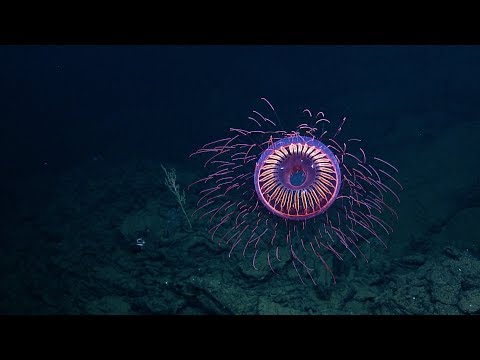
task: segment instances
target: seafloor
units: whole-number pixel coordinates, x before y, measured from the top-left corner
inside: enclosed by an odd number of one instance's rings
[[[458,125],[440,111],[417,115],[415,122],[407,115],[382,134],[370,134],[378,139],[370,150],[393,162],[400,170],[398,177],[405,189],[400,195],[402,203],[396,207],[399,218],[386,248],[376,243],[369,250],[369,263],[351,258],[335,264],[336,284],[327,275],[315,286],[309,282],[303,284],[289,265],[278,275],[252,269],[250,261],[243,259],[240,252],[229,258],[226,249],[211,241],[205,221],[193,220],[193,229],[189,228],[172,195],[165,186],[161,162],[154,159],[116,159],[100,158],[90,159],[61,174],[38,176],[14,187],[23,189],[14,195],[17,208],[3,215],[9,226],[3,229],[4,237],[1,256],[0,313],[5,314],[480,314],[480,170],[478,166],[480,121],[463,121]],[[186,163],[163,163],[168,168],[176,168],[178,181],[183,188],[197,177],[196,170],[202,165],[193,161]],[[193,212],[196,195],[187,193],[187,210]],[[142,247],[136,243],[139,237],[146,241]]]

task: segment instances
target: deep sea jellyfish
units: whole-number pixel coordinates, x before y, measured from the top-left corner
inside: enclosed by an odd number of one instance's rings
[[[274,274],[282,261],[290,262],[301,280],[308,277],[316,285],[315,274],[319,267],[329,272],[335,283],[335,277],[331,266],[334,257],[342,261],[347,254],[369,261],[361,246],[375,240],[385,245],[384,237],[393,231],[389,221],[398,217],[390,202],[401,202],[396,192],[403,188],[393,175],[399,171],[390,163],[375,156],[368,155],[357,138],[343,138],[342,129],[346,121],[346,117],[334,123],[326,118],[323,112],[314,113],[308,109],[303,110],[302,119],[294,130],[287,131],[279,126],[279,119],[274,108],[267,99],[263,98],[268,113],[253,111],[249,118],[250,129],[230,128],[230,136],[207,143],[191,155],[207,155],[204,165],[209,171],[208,175],[194,182],[190,186],[201,186],[195,214],[208,223],[211,239],[227,245],[229,257],[236,249],[249,258],[254,268],[269,268]]]

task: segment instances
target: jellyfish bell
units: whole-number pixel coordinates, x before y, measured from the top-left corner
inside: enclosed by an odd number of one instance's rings
[[[336,199],[341,185],[341,175],[338,161],[330,149],[320,141],[308,136],[294,136],[281,139],[269,146],[261,155],[255,166],[254,183],[256,192],[263,205],[274,214],[286,219],[299,221],[309,219],[319,215],[326,211]]]
[[[207,143],[190,156],[207,154],[204,166],[209,169],[208,175],[194,182],[189,186],[204,186],[198,192],[199,198],[195,212],[208,223],[211,239],[229,247],[229,257],[235,249],[240,249],[243,256],[251,255],[253,269],[257,269],[260,259],[275,275],[280,263],[290,261],[302,281],[305,274],[316,284],[313,274],[316,268],[314,263],[320,263],[336,281],[327,256],[343,260],[346,253],[369,260],[361,250],[361,244],[376,240],[385,245],[383,237],[393,231],[384,213],[389,213],[393,217],[398,217],[390,202],[400,200],[393,186],[402,191],[402,187],[392,174],[399,171],[385,160],[367,155],[358,138],[341,139],[346,117],[333,124],[319,111],[315,116],[308,108],[303,111],[306,121],[298,124],[295,130],[288,132],[277,126],[277,113],[269,101],[262,97],[267,106],[267,113],[263,114],[255,110],[249,118],[252,129],[230,128],[230,136]],[[274,120],[265,114],[274,114]],[[283,255],[288,251],[288,259]]]

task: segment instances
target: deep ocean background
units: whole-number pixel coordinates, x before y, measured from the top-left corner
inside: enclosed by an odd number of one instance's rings
[[[480,313],[480,255],[478,221],[480,217],[479,117],[478,104],[480,93],[480,46],[380,45],[220,45],[4,46],[0,46],[0,134],[2,180],[0,191],[0,314],[469,314]],[[297,116],[305,108],[324,112],[332,121],[348,116],[344,131],[351,137],[360,137],[369,151],[395,164],[400,170],[398,177],[404,187],[397,210],[400,218],[386,248],[377,247],[370,263],[348,260],[338,268],[337,284],[304,285],[294,276],[257,275],[241,257],[231,259],[211,240],[201,219],[189,231],[172,195],[164,185],[161,164],[175,169],[182,190],[200,174],[204,162],[190,159],[189,155],[203,144],[226,136],[230,127],[243,127],[252,110],[259,107],[261,96],[270,100],[288,131],[298,125]],[[187,208],[192,212],[196,203],[187,191]],[[135,239],[145,237],[146,244],[140,249]]]

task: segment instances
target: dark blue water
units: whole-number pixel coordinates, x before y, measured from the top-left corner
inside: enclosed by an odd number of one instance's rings
[[[449,296],[442,287],[432,289],[434,295],[411,295],[431,279],[426,274],[407,290],[400,279],[422,268],[425,273],[441,267],[437,261],[456,262],[451,268],[469,266],[474,279],[479,250],[472,240],[480,234],[474,224],[480,200],[477,134],[480,73],[480,46],[286,46],[199,46],[82,46],[0,46],[0,136],[2,180],[2,263],[1,313],[222,313],[316,313],[314,303],[341,297],[340,305],[331,307],[330,313],[467,313],[480,311],[473,294],[480,284],[458,277],[455,283],[470,283]],[[257,108],[264,96],[274,105],[281,127],[289,132],[297,126],[303,109],[325,112],[333,122],[348,116],[345,128],[351,138],[361,138],[366,148],[400,167],[399,179],[407,190],[399,210],[398,236],[382,255],[381,264],[359,270],[360,276],[376,276],[390,267],[390,279],[363,288],[355,284],[354,294],[338,295],[355,277],[350,269],[343,272],[342,285],[324,292],[309,290],[309,306],[288,297],[274,305],[235,305],[235,297],[223,297],[214,291],[221,271],[229,272],[224,279],[239,279],[250,286],[278,287],[282,280],[259,279],[235,267],[238,261],[225,261],[225,253],[198,240],[190,246],[185,245],[186,240],[203,236],[206,243],[210,237],[201,221],[193,231],[188,228],[173,196],[165,186],[161,163],[177,169],[177,179],[183,190],[203,168],[202,161],[190,161],[189,155],[204,144],[227,136],[230,127],[245,128],[252,110]],[[404,292],[413,297],[425,297],[421,306],[386,306]],[[168,297],[155,300],[160,284],[177,284]],[[374,305],[374,298],[391,291],[387,301]],[[210,289],[214,299],[208,299],[195,289]],[[187,207],[193,212],[194,199],[187,194]],[[89,272],[84,285],[77,286],[87,268]],[[135,241],[142,236],[147,243],[140,249]],[[207,271],[212,259],[221,259],[218,265]],[[444,260],[434,260],[431,254],[442,254]],[[241,284],[232,285],[232,292],[240,291]],[[192,292],[201,298],[193,302]]]

